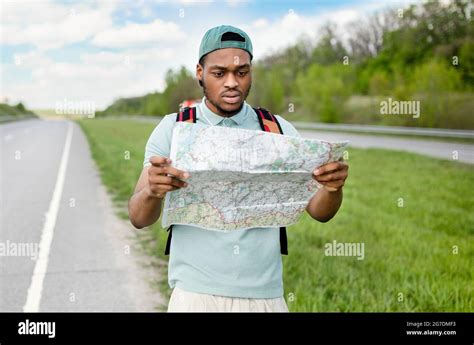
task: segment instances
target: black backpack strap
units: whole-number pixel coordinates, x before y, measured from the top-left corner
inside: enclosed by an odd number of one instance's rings
[[[166,245],[165,251],[165,255],[169,255],[170,251],[170,248],[172,236],[172,229],[173,225],[170,225],[167,230],[169,232]]]
[[[183,111],[178,112],[176,118],[176,122],[187,122],[196,123],[196,107],[187,107],[182,110]]]
[[[267,110],[263,108],[259,107],[253,109],[257,115],[260,125],[262,131],[274,133],[279,134],[283,134],[282,129],[276,117]],[[279,231],[280,233],[280,239],[281,255],[288,255],[288,244],[286,227],[280,227]]]
[[[280,240],[281,254],[284,255],[288,255],[288,243],[287,236],[286,227],[280,227]]]

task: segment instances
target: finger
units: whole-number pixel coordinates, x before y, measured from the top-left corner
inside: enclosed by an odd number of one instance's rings
[[[172,185],[164,184],[161,184],[157,185],[157,188],[162,191],[168,192],[173,191],[179,189],[178,187]]]
[[[330,192],[335,192],[341,189],[344,185],[344,181],[340,180],[341,181],[328,182],[322,183],[323,188]]]
[[[178,178],[182,179],[186,179],[190,177],[189,173],[186,172],[182,170],[177,169],[169,165],[164,165],[162,166],[152,166],[148,171],[148,173],[150,177],[155,176],[159,176],[172,175]]]
[[[182,170],[180,170],[172,166],[165,166],[161,168],[164,174],[169,174],[181,179],[186,179],[190,177],[190,175],[189,173]]]
[[[158,185],[154,185],[151,189],[155,196],[163,196],[168,192],[170,192],[179,189],[178,187],[170,185],[164,184],[156,184]]]
[[[316,181],[321,182],[327,182],[332,181],[345,179],[347,176],[347,172],[345,171],[335,171],[337,172],[327,173],[322,175],[314,176],[313,177]]]
[[[329,182],[324,182],[320,184],[326,187],[333,188],[339,188],[343,186],[344,186],[345,181],[343,180],[337,180]]]
[[[171,184],[176,187],[179,188],[184,188],[188,186],[188,183],[184,181],[179,180],[179,179],[174,177],[170,177],[171,179]]]
[[[170,159],[166,157],[156,156],[152,156],[151,158],[150,156],[149,162],[154,166],[155,166],[159,167],[163,165],[170,164],[171,162],[171,160]]]
[[[161,184],[168,185],[172,185],[181,188],[187,187],[188,184],[184,181],[182,181],[172,176],[156,175],[150,177],[150,182],[157,185]]]
[[[317,176],[318,175],[324,174],[330,172],[340,169],[343,164],[340,162],[332,162],[321,166],[315,170],[314,170],[313,174]]]

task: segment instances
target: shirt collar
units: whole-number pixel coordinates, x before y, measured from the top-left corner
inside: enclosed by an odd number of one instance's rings
[[[210,121],[212,125],[217,125],[227,118],[216,114],[208,108],[205,101],[206,97],[204,96],[200,104],[200,108],[201,112],[205,115],[202,120],[207,123],[206,119]],[[238,125],[242,124],[246,118],[247,114],[247,108],[248,104],[245,100],[242,109],[236,114],[228,118]]]

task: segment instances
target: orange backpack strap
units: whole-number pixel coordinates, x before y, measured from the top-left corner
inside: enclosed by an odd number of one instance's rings
[[[267,110],[263,108],[259,107],[257,108],[253,108],[259,120],[260,126],[262,131],[274,133],[279,134],[283,134],[282,129],[276,117]],[[288,255],[288,245],[286,227],[280,227],[280,239],[281,255]]]
[[[196,123],[196,108],[194,107],[187,107],[178,113],[177,114],[176,118],[176,122],[189,122]]]
[[[259,107],[257,108],[253,108],[256,113],[259,120],[260,126],[263,131],[279,134],[283,134],[283,132],[279,123],[276,117],[267,110],[263,108]]]

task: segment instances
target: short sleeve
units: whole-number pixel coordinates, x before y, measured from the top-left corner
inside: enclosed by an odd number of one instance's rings
[[[165,116],[155,128],[151,134],[147,142],[145,149],[144,159],[143,166],[145,167],[151,165],[149,159],[153,156],[169,157],[173,129],[176,121],[176,112]]]
[[[279,115],[275,115],[282,129],[284,135],[299,137],[301,137],[301,135],[300,134],[292,124]]]

